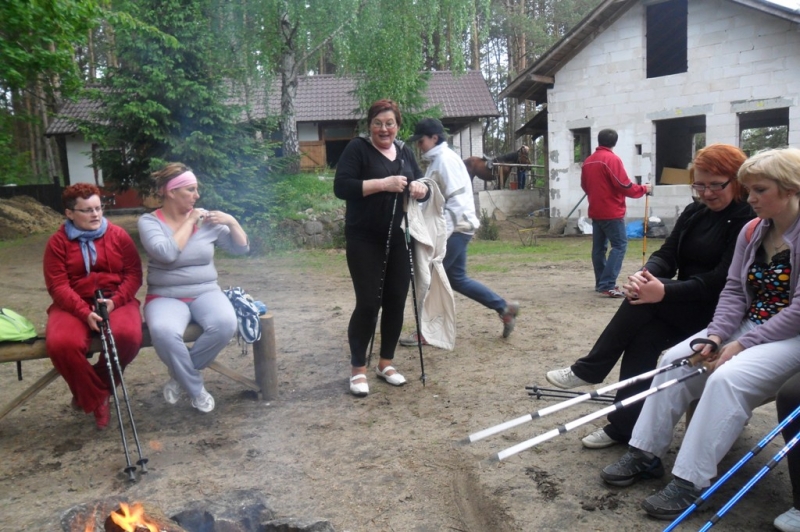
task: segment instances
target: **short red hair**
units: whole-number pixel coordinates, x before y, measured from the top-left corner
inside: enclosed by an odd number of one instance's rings
[[[694,183],[695,168],[709,174],[723,176],[732,181],[730,185],[734,193],[734,198],[739,201],[743,201],[747,196],[747,192],[737,179],[737,173],[747,157],[740,148],[728,144],[714,143],[702,149],[697,152],[689,170],[691,183]]]
[[[88,199],[94,195],[101,197],[101,191],[97,186],[86,183],[79,183],[65,188],[62,193],[62,205],[67,209],[73,210],[76,204],[78,199]]]
[[[386,111],[390,111],[394,114],[396,123],[400,128],[402,125],[402,116],[398,104],[392,100],[386,99],[382,99],[373,103],[368,110],[367,121],[367,125],[371,124],[372,120],[379,114]]]

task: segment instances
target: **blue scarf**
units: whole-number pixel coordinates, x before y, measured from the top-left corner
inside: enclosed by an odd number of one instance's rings
[[[97,252],[94,244],[94,240],[103,236],[107,230],[108,224],[107,220],[104,216],[101,221],[101,225],[99,229],[92,231],[87,231],[79,229],[75,226],[71,220],[66,220],[65,225],[66,234],[69,240],[78,240],[80,245],[88,277],[91,269],[90,264],[91,259],[91,265],[96,264],[97,258]]]

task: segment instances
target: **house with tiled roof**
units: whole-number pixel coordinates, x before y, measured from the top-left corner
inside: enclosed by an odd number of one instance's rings
[[[358,103],[354,95],[357,79],[332,75],[315,75],[299,77],[295,103],[295,110],[299,142],[303,156],[300,167],[307,169],[335,166],[341,153],[348,141],[359,134],[358,122],[366,117],[357,112]],[[426,95],[427,107],[437,107],[441,115],[440,119],[446,129],[452,136],[451,146],[464,158],[483,155],[483,135],[484,121],[488,118],[499,116],[499,112],[482,74],[478,71],[467,71],[461,75],[449,71],[430,72]],[[279,81],[275,80],[267,99],[262,91],[254,91],[249,107],[249,118],[254,120],[280,115],[280,100]],[[239,104],[246,104],[244,100],[235,100]]]
[[[620,156],[631,178],[656,184],[654,196],[649,199],[649,213],[670,222],[692,199],[685,169],[701,146],[719,142],[742,146],[743,133],[768,126],[785,130],[789,145],[800,146],[800,4],[795,8],[765,0],[605,0],[505,88],[500,96],[535,103],[540,112],[521,127],[516,134],[543,137],[548,164],[549,208],[552,221],[571,213],[572,223],[587,210],[580,184],[581,163],[595,148],[597,133],[604,128],[616,129],[620,137],[614,151]],[[643,218],[646,200],[628,200],[628,217]]]
[[[357,101],[353,94],[356,84],[355,79],[326,75],[300,76],[295,101],[296,120],[304,170],[334,166],[348,141],[359,134],[358,122],[365,117],[356,112]],[[485,81],[480,72],[471,70],[461,74],[446,72],[431,72],[426,95],[427,107],[437,107],[441,114],[441,120],[452,136],[452,147],[464,157],[483,155],[483,134],[484,120],[500,115]],[[67,172],[65,183],[90,182],[102,185],[102,175],[96,174],[91,165],[93,147],[79,132],[74,121],[91,119],[99,104],[88,100],[65,103],[55,120],[48,126],[47,135],[58,137]],[[232,104],[249,104],[244,120],[257,120],[280,115],[280,89],[277,80],[266,97],[264,90],[251,92],[249,103],[234,97]]]

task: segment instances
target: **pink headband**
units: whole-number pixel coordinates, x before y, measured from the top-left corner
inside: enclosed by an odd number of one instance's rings
[[[188,170],[169,181],[165,187],[165,191],[169,191],[174,189],[188,186],[192,185],[197,184],[197,180],[195,175],[190,171]]]

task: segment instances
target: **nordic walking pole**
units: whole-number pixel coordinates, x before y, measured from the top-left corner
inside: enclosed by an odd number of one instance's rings
[[[607,386],[596,390],[591,391],[532,413],[505,422],[472,434],[459,443],[463,444],[472,443],[533,420],[567,408],[576,404],[594,399],[607,393],[651,378],[661,373],[686,365],[694,366],[699,359],[692,359],[700,355],[694,354],[673,363]]]
[[[711,528],[717,522],[753,487],[757,482],[777,465],[782,459],[796,444],[800,438],[800,431],[755,475],[722,507],[699,531],[704,532]]]
[[[651,388],[590,414],[556,428],[548,432],[501,451],[489,458],[489,462],[501,461],[522,451],[567,432],[584,424],[640,401],[647,397],[688,379],[707,372],[708,366],[702,365],[699,368],[681,377],[667,381],[656,387]]]
[[[385,257],[381,277],[378,298],[378,308],[375,315],[373,332],[370,342],[366,365],[368,367],[370,366],[378,322],[378,319],[382,304],[385,277],[390,253],[393,228],[398,196],[399,194],[395,193],[393,201],[392,212],[388,233],[385,252]],[[401,171],[402,173],[403,160],[401,158]]]
[[[113,361],[119,376],[119,382],[122,389],[130,423],[139,458],[137,462],[141,469],[141,474],[148,474],[146,465],[149,460],[143,454],[130,403],[129,397],[123,376],[123,369],[120,362],[118,352],[108,318],[106,303],[102,303],[102,310],[105,314],[100,314],[104,319],[104,329],[110,345]],[[102,296],[102,293],[99,289],[96,293],[96,297]]]
[[[731,468],[711,486],[705,490],[689,508],[688,508],[665,529],[664,532],[671,531],[695,510],[700,506],[724,483],[747,462],[756,455],[788,425],[800,415],[800,407],[798,407],[783,420],[771,431],[755,446],[742,457],[739,462]]]
[[[538,385],[531,385],[529,386],[525,386],[525,388],[528,392],[529,396],[532,396],[539,392],[549,392],[562,394],[566,394],[570,397],[573,397],[583,395],[588,392],[584,392],[567,389],[555,388],[550,388],[542,387]],[[602,399],[612,399],[615,397],[612,395],[604,395],[598,398]]]
[[[532,398],[541,399],[542,397],[564,399],[570,399],[576,397],[576,393],[570,393],[569,391],[552,389],[540,388],[537,385],[528,390],[528,395]],[[594,397],[588,401],[592,401],[604,403],[614,403],[614,396],[601,395],[603,396]]]
[[[410,198],[410,182],[404,194],[404,210],[405,232],[405,237],[409,258],[412,294],[413,305],[417,335],[417,341],[419,352],[421,370],[421,374],[420,378],[424,387],[426,383],[426,376],[424,366],[421,325],[418,308],[416,293],[414,264],[413,253],[413,246],[411,242],[410,229],[408,217],[408,202]]]
[[[100,334],[102,349],[102,354],[106,359],[106,363],[109,374],[114,402],[118,420],[119,428],[125,454],[126,466],[124,470],[127,474],[130,482],[136,482],[135,472],[137,468],[131,464],[130,454],[124,429],[122,414],[116,389],[116,385],[112,363],[112,357],[110,351],[106,334],[108,327],[109,316],[105,302],[99,302],[104,298],[101,290],[97,290],[95,294],[95,310],[102,320],[100,323]]]
[[[646,265],[646,259],[647,237],[648,223],[649,201],[649,193],[645,197],[645,216],[643,224],[643,241],[642,260],[642,266]]]

